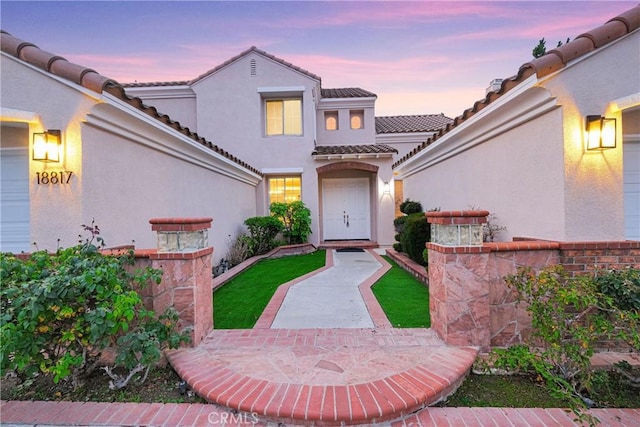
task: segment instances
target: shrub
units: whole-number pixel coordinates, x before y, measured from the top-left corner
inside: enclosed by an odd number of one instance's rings
[[[239,235],[234,241],[230,242],[229,246],[229,250],[227,255],[228,267],[230,268],[235,266],[241,263],[249,257],[250,249],[250,238],[245,235]]]
[[[423,252],[425,248],[425,244],[430,240],[430,227],[423,213],[413,213],[415,214],[408,215],[404,225],[404,230],[402,234],[402,239],[400,242],[403,250],[409,258],[421,265],[426,265],[423,256]]]
[[[407,215],[409,215],[420,212],[423,212],[423,209],[421,203],[417,201],[413,201],[409,199],[406,199],[405,201],[400,204],[399,208],[401,212]]]
[[[126,381],[112,376],[116,388],[125,386],[136,373],[149,370],[159,358],[162,348],[168,346],[173,348],[188,339],[188,335],[175,333],[177,316],[171,310],[159,316],[143,307],[142,299],[136,291],[151,281],[160,282],[161,271],[149,268],[132,271],[133,251],[121,256],[105,256],[93,242],[99,231],[93,224],[84,228],[92,233],[92,237],[79,245],[65,249],[59,249],[54,255],[44,251],[35,252],[26,260],[19,259],[9,253],[0,253],[0,278],[2,285],[0,292],[0,367],[3,375],[8,369],[29,378],[39,371],[53,377],[54,383],[70,377],[74,387],[79,386],[83,378],[96,369],[104,349],[115,346],[117,354],[115,364],[130,371]]]
[[[612,298],[615,306],[622,310],[632,310],[640,313],[640,269],[627,268],[622,270],[614,270],[607,272],[598,272],[595,279],[599,291]]]
[[[244,223],[248,228],[250,234],[248,243],[250,256],[260,255],[268,252],[277,246],[275,239],[278,234],[283,228],[283,224],[279,219],[272,216],[264,216],[262,217],[253,217],[246,219]]]
[[[284,226],[283,232],[284,236],[287,240],[288,244],[298,244],[307,242],[308,235],[311,234],[311,211],[306,207],[302,201],[295,201],[290,203],[285,203],[275,202],[270,205],[270,210],[273,216],[279,219]]]
[[[583,420],[593,423],[593,419],[580,410],[586,406],[594,404],[588,396],[591,385],[592,375],[590,360],[597,342],[603,339],[623,340],[635,349],[640,349],[640,315],[638,311],[622,310],[615,305],[613,299],[599,292],[597,281],[589,276],[569,277],[560,265],[542,270],[537,276],[529,269],[520,269],[517,274],[505,278],[507,284],[518,291],[518,301],[526,303],[532,320],[532,331],[530,343],[493,351],[494,367],[533,371],[543,378],[553,395],[568,399],[574,412]]]

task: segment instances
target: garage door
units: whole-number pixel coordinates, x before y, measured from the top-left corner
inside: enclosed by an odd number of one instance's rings
[[[632,240],[640,240],[640,141],[630,141],[626,140],[623,145],[624,190],[624,205],[625,227],[625,238]]]
[[[30,250],[30,237],[29,230],[30,214],[29,201],[28,148],[1,148],[0,153],[0,251],[17,253]]]

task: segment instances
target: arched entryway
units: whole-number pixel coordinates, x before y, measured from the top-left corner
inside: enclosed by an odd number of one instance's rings
[[[376,181],[378,166],[360,162],[336,162],[317,168],[321,211],[321,232],[323,241],[350,240],[375,240],[373,223],[376,217],[374,207],[375,201]]]

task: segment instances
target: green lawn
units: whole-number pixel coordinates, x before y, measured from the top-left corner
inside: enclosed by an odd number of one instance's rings
[[[219,329],[247,329],[253,327],[279,286],[291,280],[322,267],[325,265],[326,255],[324,250],[319,250],[309,254],[271,259],[264,259],[235,277],[214,293],[214,328]]]
[[[384,257],[392,265],[391,269],[373,285],[372,290],[390,322],[394,327],[407,328],[430,327],[428,288],[399,266],[387,256]]]

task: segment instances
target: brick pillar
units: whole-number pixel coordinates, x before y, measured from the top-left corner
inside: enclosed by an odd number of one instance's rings
[[[432,322],[432,327],[448,345],[465,345],[478,346],[485,350],[489,348],[490,338],[489,284],[488,269],[490,249],[483,246],[482,231],[482,224],[487,223],[488,211],[451,211],[449,212],[427,212],[426,217],[431,226],[431,242],[427,242],[430,302],[430,311]]]
[[[157,252],[150,255],[152,267],[163,270],[162,283],[153,285],[153,309],[160,314],[168,307],[173,307],[179,314],[179,329],[191,331],[191,345],[196,346],[213,328],[212,258],[213,248],[208,246],[208,230],[211,226],[212,218],[158,218],[150,220],[153,230],[157,232],[158,248]]]

